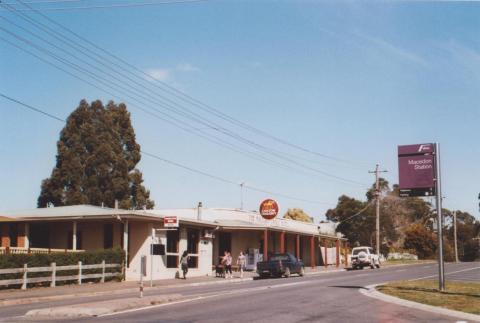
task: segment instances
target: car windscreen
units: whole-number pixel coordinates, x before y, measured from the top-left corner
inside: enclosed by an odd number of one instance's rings
[[[288,261],[289,259],[290,258],[286,255],[272,255],[270,258],[271,261]]]
[[[367,249],[366,248],[363,248],[359,249],[354,249],[353,251],[353,255],[357,255],[361,252],[363,252],[367,253]]]

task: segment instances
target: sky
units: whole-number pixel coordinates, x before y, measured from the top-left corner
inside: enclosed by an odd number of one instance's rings
[[[157,93],[156,102],[140,100],[121,88],[107,93],[93,86],[101,84],[89,73],[79,73],[88,84],[10,45],[6,41],[46,57],[12,34],[28,39],[64,58],[74,59],[45,41],[65,47],[55,38],[7,10],[0,11],[0,93],[64,119],[77,107],[80,99],[125,102],[129,108],[137,140],[143,150],[191,168],[229,180],[229,184],[143,155],[139,166],[157,209],[195,207],[200,200],[207,207],[239,208],[241,203],[240,183],[271,192],[266,193],[245,189],[243,199],[244,209],[257,210],[262,199],[273,198],[279,203],[281,214],[289,208],[302,208],[317,221],[324,219],[326,210],[333,207],[342,193],[362,200],[375,177],[370,172],[379,164],[390,184],[398,183],[397,145],[440,142],[444,207],[467,211],[479,218],[477,197],[480,191],[479,149],[480,93],[480,3],[455,1],[229,1],[214,0],[141,7],[54,11],[41,11],[44,15],[127,62],[143,73],[140,82]],[[0,97],[0,210],[35,208],[42,179],[49,177],[55,164],[56,144],[63,124]],[[275,150],[277,156],[258,150],[255,160],[237,150],[255,152],[255,148],[219,132],[218,127],[188,121],[181,129],[144,111],[152,107],[168,113],[168,107],[158,105],[159,84],[147,75],[263,132],[304,149],[298,149],[236,126],[182,101],[193,112],[259,146]],[[236,151],[205,140],[199,133],[234,144]],[[22,11],[26,15],[59,31],[63,30],[31,11]],[[77,53],[102,76],[108,78],[101,65]],[[67,7],[70,3],[34,4],[35,8]],[[89,0],[89,4],[104,4],[108,2]],[[93,56],[97,49],[85,44]],[[43,40],[34,37],[29,31],[41,36]],[[24,8],[13,0],[16,9]]]

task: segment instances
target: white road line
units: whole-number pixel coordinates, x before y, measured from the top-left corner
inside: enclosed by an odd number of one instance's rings
[[[222,296],[239,294],[249,292],[259,291],[271,289],[276,288],[288,287],[298,285],[302,285],[311,283],[311,281],[302,281],[300,282],[286,283],[284,284],[265,286],[250,288],[243,289],[231,291],[222,292],[214,294],[206,294],[183,300],[166,303],[156,305],[152,305],[148,306],[111,313],[97,316],[100,317],[111,316],[146,310],[162,307],[183,303],[191,302],[200,300]],[[317,280],[314,282],[325,281],[323,280]]]
[[[400,269],[398,270],[394,271],[396,272],[402,272],[407,270],[405,269]]]
[[[447,273],[445,273],[445,276],[448,275],[456,273],[480,269],[480,267],[473,267],[475,268],[470,268],[456,271]],[[408,280],[410,281],[414,281],[429,278],[436,277],[439,275],[437,274],[433,275],[431,275],[418,278]]]
[[[421,268],[430,268],[432,266],[424,266]]]

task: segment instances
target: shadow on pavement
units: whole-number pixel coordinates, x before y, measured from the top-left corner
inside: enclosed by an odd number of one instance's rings
[[[356,289],[363,289],[367,290],[369,289],[363,286],[359,286],[345,285],[337,285],[335,286],[326,286],[328,287],[339,288]]]

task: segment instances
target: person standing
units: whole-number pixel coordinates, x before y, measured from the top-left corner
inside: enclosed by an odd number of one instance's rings
[[[246,257],[241,250],[240,253],[237,259],[237,265],[239,266],[240,274],[240,278],[243,278],[243,272],[246,265]]]
[[[183,274],[183,279],[186,279],[186,275],[188,272],[188,262],[190,258],[188,254],[187,250],[185,250],[182,255],[180,261],[181,267]]]
[[[226,252],[225,259],[225,270],[226,278],[233,278],[232,269],[232,264],[233,260],[230,252]]]

